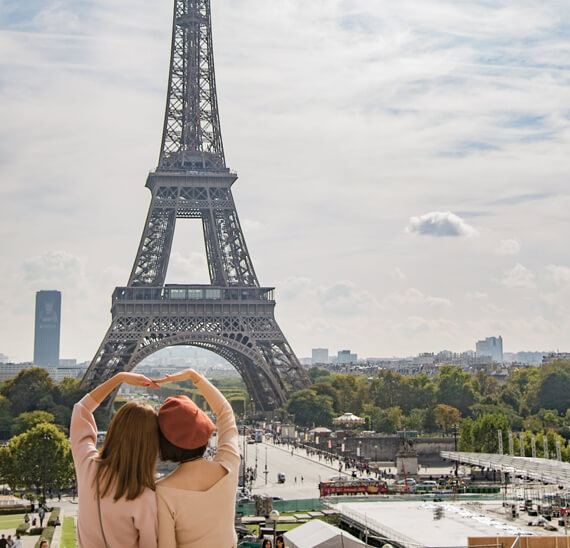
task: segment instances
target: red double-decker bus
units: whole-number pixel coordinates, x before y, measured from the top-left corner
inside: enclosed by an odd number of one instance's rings
[[[371,479],[362,479],[341,478],[322,481],[319,485],[320,497],[336,495],[359,495],[368,494],[372,495],[381,494],[386,494],[388,491],[387,485],[384,481]]]

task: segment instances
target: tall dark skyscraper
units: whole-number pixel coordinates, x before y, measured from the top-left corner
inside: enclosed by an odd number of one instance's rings
[[[34,364],[38,366],[47,366],[56,367],[59,365],[60,343],[61,303],[61,292],[54,290],[43,290],[36,293],[35,320],[34,357]]]

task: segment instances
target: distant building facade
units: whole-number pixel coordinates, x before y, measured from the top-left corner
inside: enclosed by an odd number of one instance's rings
[[[35,365],[43,367],[55,367],[59,366],[60,352],[61,301],[61,293],[58,291],[44,291],[36,292],[35,315],[34,360]]]
[[[482,340],[476,342],[476,354],[478,357],[487,356],[492,358],[495,362],[499,363],[503,363],[503,342],[501,336],[497,337],[488,337]]]
[[[313,348],[312,351],[311,361],[312,365],[321,364],[327,364],[330,362],[329,353],[329,348]]]
[[[33,367],[33,364],[29,362],[25,363],[4,363],[0,364],[0,383],[11,379],[15,377],[22,371],[29,368]]]
[[[550,353],[549,353],[543,357],[542,364],[545,365],[553,362],[559,360],[570,360],[570,352],[552,352]]]
[[[353,353],[349,350],[341,350],[339,351],[338,351],[336,363],[341,365],[343,364],[347,364],[356,363],[357,361],[357,354]]]

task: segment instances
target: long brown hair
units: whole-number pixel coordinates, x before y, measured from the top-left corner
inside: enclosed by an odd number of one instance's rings
[[[157,413],[151,405],[135,402],[129,402],[122,407],[113,418],[109,427],[100,455],[96,481],[100,482],[100,496],[104,497],[114,491],[114,500],[116,501],[124,496],[128,500],[133,500],[140,496],[146,487],[155,490],[155,467],[159,450]]]

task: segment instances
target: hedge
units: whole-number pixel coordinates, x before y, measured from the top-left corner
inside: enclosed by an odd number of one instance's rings
[[[48,519],[47,525],[50,526],[55,526],[57,521],[60,521],[60,514],[61,510],[58,506],[52,510]]]
[[[55,528],[50,526],[44,528],[39,539],[38,540],[35,545],[35,548],[39,548],[41,540],[46,540],[48,541],[48,545],[51,545],[51,542],[53,538],[55,532]]]
[[[30,527],[30,524],[25,522],[21,522],[16,529],[16,533],[17,533],[21,535],[27,534],[26,533]]]

